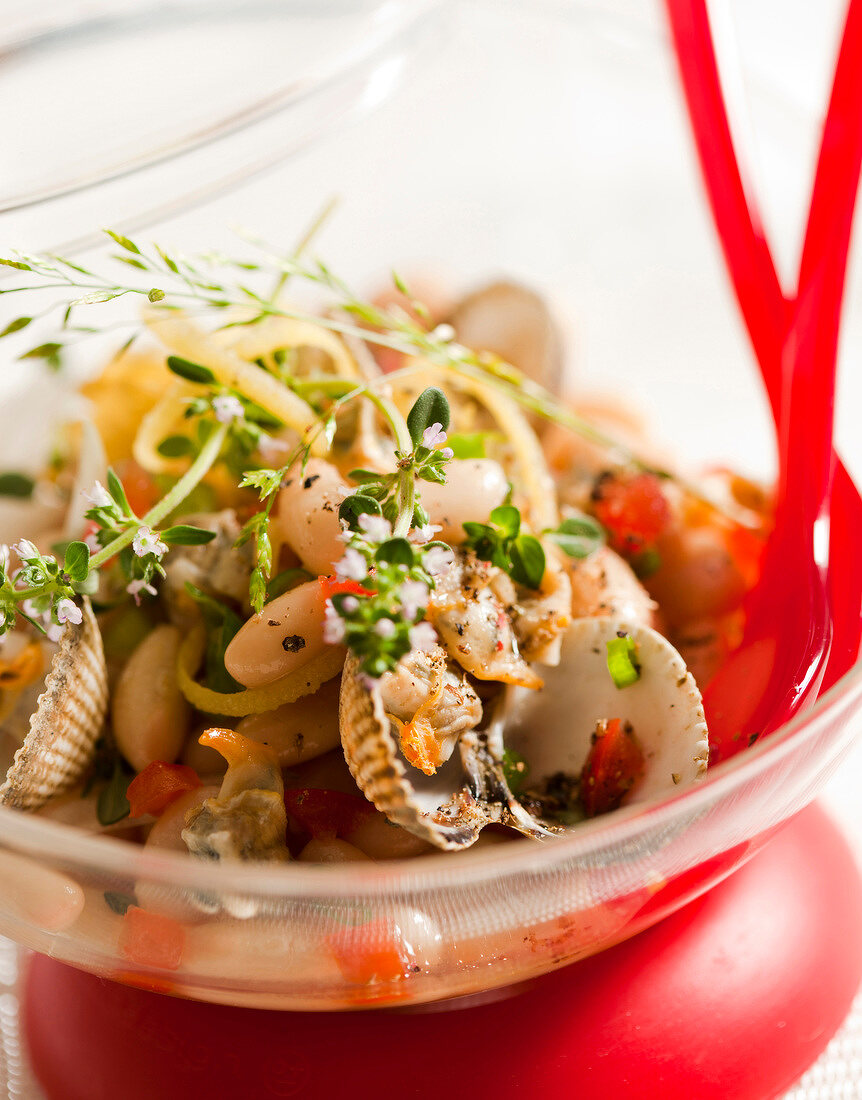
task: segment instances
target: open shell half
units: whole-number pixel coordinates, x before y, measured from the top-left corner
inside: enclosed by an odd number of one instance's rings
[[[624,805],[670,793],[704,778],[708,762],[708,736],[700,692],[679,654],[664,637],[648,627],[616,616],[575,619],[564,637],[560,663],[556,668],[543,670],[545,686],[539,693],[510,688],[505,718],[505,746],[521,754],[529,762],[531,783],[558,772],[578,775],[585,762],[598,721],[617,718],[630,723],[645,756],[645,772],[624,799]],[[617,688],[607,668],[607,643],[625,632],[635,641],[641,673],[637,682],[621,689]]]
[[[472,730],[460,736],[458,750],[430,777],[410,765],[400,751],[378,689],[359,674],[358,661],[349,656],[343,672],[340,703],[340,727],[345,758],[356,783],[369,800],[392,821],[443,850],[456,850],[472,846],[483,827],[493,822],[508,824],[533,837],[552,835],[517,803],[504,778],[502,768],[502,744],[497,723],[483,731]]]
[[[82,604],[83,617],[81,625],[67,625],[55,654],[23,744],[17,751],[0,790],[0,803],[24,810],[37,810],[52,797],[75,784],[93,759],[95,745],[103,727],[108,701],[107,672],[101,636],[89,599],[85,597]]]

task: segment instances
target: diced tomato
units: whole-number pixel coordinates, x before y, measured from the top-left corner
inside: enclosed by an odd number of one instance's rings
[[[314,838],[331,838],[349,833],[359,825],[362,820],[375,812],[374,807],[362,796],[325,789],[301,788],[285,790],[284,799],[287,812],[302,829]]]
[[[362,985],[377,982],[395,981],[409,975],[415,960],[410,948],[396,927],[377,921],[340,931],[327,937],[328,946],[342,974],[348,981]]]
[[[185,765],[167,763],[163,761],[154,761],[132,780],[127,790],[127,797],[130,804],[130,815],[134,818],[147,814],[160,815],[168,805],[183,794],[200,786],[201,782],[193,768]]]
[[[644,754],[636,741],[630,725],[617,717],[599,724],[580,776],[580,798],[586,815],[590,817],[616,809],[624,796],[644,771]]]
[[[142,516],[151,509],[162,495],[151,475],[133,460],[127,460],[118,464],[117,473],[121,481],[132,511],[138,516]]]
[[[728,551],[744,580],[747,589],[754,588],[760,576],[763,553],[766,545],[766,539],[763,533],[740,525],[735,524],[728,530],[726,540]]]
[[[319,576],[318,580],[325,600],[337,594],[373,595],[375,591],[365,588],[355,580],[339,580],[332,576]]]
[[[135,963],[167,970],[176,970],[180,965],[185,945],[185,929],[180,923],[168,917],[131,905],[125,913],[119,941],[120,950],[124,957]]]
[[[672,518],[670,506],[663,492],[660,479],[652,474],[644,473],[629,477],[606,475],[598,481],[593,494],[593,505],[596,517],[607,530],[612,547],[622,554],[635,554],[652,545],[668,526]]]

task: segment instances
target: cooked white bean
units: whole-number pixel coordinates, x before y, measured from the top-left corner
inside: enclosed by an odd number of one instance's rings
[[[323,639],[324,597],[319,581],[315,580],[304,583],[274,599],[244,624],[228,646],[225,655],[225,666],[230,675],[246,687],[259,687],[282,677],[305,664],[325,650],[326,644]]]
[[[364,817],[360,823],[345,836],[346,840],[373,860],[403,859],[424,854],[431,851],[433,846],[399,826],[392,823],[381,813],[375,813]]]
[[[340,742],[338,711],[340,686],[340,678],[335,678],[322,686],[315,694],[302,697],[293,703],[286,704],[274,710],[247,716],[238,723],[237,732],[248,738],[267,745],[276,751],[281,767],[291,767],[317,757],[335,748]]]
[[[572,591],[572,617],[603,616],[617,616],[637,624],[654,625],[656,606],[630,567],[618,554],[606,547],[602,547],[588,558],[574,563],[570,576]]]
[[[325,460],[311,458],[301,474],[298,469],[278,493],[277,518],[284,540],[299,557],[304,567],[318,575],[332,574],[334,563],[344,555],[344,544],[340,537],[342,529],[338,516],[339,505],[350,490],[337,469]]]
[[[647,582],[672,627],[696,620],[712,618],[727,613],[740,603],[746,590],[746,582],[739,568],[727,548],[726,534],[718,527],[701,526],[675,529],[663,536],[658,547],[662,566]]]
[[[176,676],[177,655],[181,640],[180,631],[174,626],[163,624],[156,627],[136,648],[119,677],[112,703],[112,718],[114,735],[119,749],[131,765],[139,772],[154,760],[175,761],[183,747],[189,723],[191,708],[179,689]]]
[[[185,817],[189,811],[198,807],[208,798],[218,796],[220,786],[213,785],[199,787],[182,795],[171,803],[161,814],[151,828],[144,846],[183,852],[189,851],[182,839],[182,832],[185,827]]]
[[[369,857],[357,847],[343,840],[336,838],[316,838],[308,842],[302,850],[298,858],[300,861],[320,863],[337,863],[365,861],[370,862]]]
[[[465,533],[462,525],[464,521],[485,522],[492,510],[504,502],[508,493],[509,486],[503,468],[494,460],[479,458],[450,461],[446,468],[447,482],[443,484],[421,481],[419,485],[419,496],[422,504],[429,514],[431,523],[443,527],[437,537],[454,545],[463,541]]]
[[[2,884],[0,895],[0,912],[9,914],[18,920],[49,932],[57,932],[67,928],[77,919],[84,907],[84,893],[78,884],[66,876],[22,856],[3,851],[0,855],[0,880]]]
[[[219,790],[218,786],[203,786],[180,796],[165,809],[152,827],[144,847],[187,853],[188,849],[182,838],[186,814],[199,806],[208,798],[216,796]],[[135,897],[138,905],[147,910],[184,922],[200,921],[207,916],[193,892],[157,881],[139,880],[135,887]]]

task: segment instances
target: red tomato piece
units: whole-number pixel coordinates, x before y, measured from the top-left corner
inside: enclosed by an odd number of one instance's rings
[[[132,780],[127,790],[127,795],[130,805],[130,814],[133,818],[148,814],[159,815],[171,803],[183,794],[200,786],[201,782],[193,768],[185,765],[167,763],[163,761],[154,761]]]
[[[124,957],[137,964],[175,971],[179,967],[185,945],[185,930],[180,923],[168,917],[131,905],[125,913],[119,941],[120,950]]]
[[[590,817],[616,809],[627,792],[644,771],[644,758],[642,750],[635,740],[631,726],[617,717],[599,724],[580,776],[580,798],[586,815]]]
[[[415,961],[409,945],[403,940],[398,929],[377,920],[327,937],[328,946],[341,972],[348,981],[361,985],[377,982],[394,981],[408,976]]]
[[[608,532],[611,546],[623,555],[636,553],[653,544],[657,538],[668,526],[672,517],[670,506],[663,492],[660,479],[653,474],[643,473],[630,477],[607,475],[599,480],[593,494],[595,516]]]
[[[133,460],[127,460],[118,464],[117,473],[123,486],[127,499],[132,510],[137,516],[142,516],[151,509],[162,495],[152,476]]]
[[[334,790],[307,788],[285,790],[284,799],[287,812],[304,831],[310,834],[312,838],[330,838],[343,835],[355,829],[364,818],[374,813],[374,807],[363,797]]]
[[[331,576],[319,576],[318,579],[324,599],[328,599],[337,594],[349,594],[366,596],[375,594],[374,590],[367,589],[354,580],[340,580]]]

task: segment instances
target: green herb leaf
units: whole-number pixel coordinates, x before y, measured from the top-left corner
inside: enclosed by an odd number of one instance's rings
[[[112,230],[105,228],[104,232],[110,237],[119,245],[126,250],[137,255],[141,255],[140,249],[128,238]]]
[[[19,356],[20,359],[45,359],[52,365],[58,361],[58,356],[62,349],[63,345],[57,342],[49,342],[37,346],[24,353]]]
[[[406,538],[392,538],[382,543],[378,548],[375,555],[375,560],[380,563],[387,563],[391,565],[402,565],[410,569],[415,561],[415,553],[414,548]]]
[[[184,588],[201,609],[207,631],[207,643],[205,663],[205,671],[206,683],[212,690],[227,694],[238,692],[244,688],[227,672],[224,662],[224,655],[227,647],[244,622],[234,611],[225,604],[187,582]]]
[[[486,458],[486,433],[480,432],[473,433],[458,433],[450,434],[447,439],[447,444],[452,450],[455,458],[460,459]]]
[[[492,510],[489,517],[492,524],[500,528],[504,536],[508,538],[515,538],[519,534],[521,521],[520,512],[515,506],[503,504]]]
[[[194,445],[192,441],[189,437],[181,435],[173,435],[167,437],[160,442],[155,450],[162,456],[168,458],[177,458],[189,456],[194,452]]]
[[[450,409],[448,401],[442,391],[435,387],[428,387],[419,396],[409,412],[406,421],[409,433],[414,446],[420,446],[425,429],[435,423],[440,423],[444,431],[450,425]]]
[[[356,492],[346,497],[339,507],[338,515],[341,520],[346,523],[351,530],[358,530],[358,519],[361,514],[382,515],[381,504],[373,497],[361,492]]]
[[[124,916],[130,906],[136,905],[136,899],[132,896],[113,891],[105,891],[103,895],[105,902],[112,911],[120,916]]]
[[[159,288],[153,288],[149,289],[147,296],[150,303],[157,303],[161,301],[165,298],[165,291]]]
[[[0,334],[0,338],[10,335],[23,329],[31,323],[33,317],[25,316],[21,316],[10,321]]]
[[[201,384],[214,384],[216,380],[215,374],[205,366],[177,356],[169,356],[167,360],[167,366],[173,373],[186,380]]]
[[[604,544],[604,531],[599,523],[587,515],[581,515],[576,517],[568,517],[561,522],[558,528],[545,531],[545,535],[552,540],[572,559],[583,559],[589,556]]]
[[[107,472],[107,488],[110,495],[126,516],[132,517],[134,514],[131,509],[122,483],[112,468],[109,468]]]
[[[80,541],[70,542],[66,549],[64,560],[64,571],[73,582],[80,583],[87,579],[89,568],[90,551],[86,543]]]
[[[0,475],[0,496],[28,499],[32,494],[35,484],[32,478],[17,472],[8,472]]]
[[[97,816],[99,823],[105,826],[114,824],[128,816],[130,812],[130,807],[126,794],[130,782],[133,777],[119,757],[115,760],[113,773],[108,783],[99,794],[97,802]]]
[[[532,589],[539,589],[544,574],[546,563],[545,553],[539,541],[534,536],[523,534],[514,539],[509,549],[511,564],[509,573],[516,582]]]
[[[616,687],[622,689],[634,683],[640,678],[641,670],[636,660],[637,646],[633,639],[629,635],[625,634],[607,642],[607,667]]]
[[[504,748],[502,758],[502,767],[504,777],[512,793],[517,796],[523,788],[529,775],[530,768],[523,756],[512,749]]]
[[[163,530],[158,534],[162,541],[174,545],[201,545],[211,542],[216,536],[216,532],[191,525],[179,524]]]

